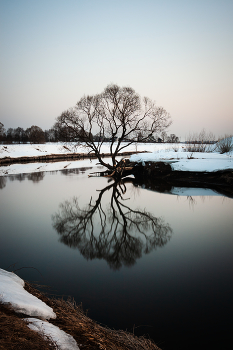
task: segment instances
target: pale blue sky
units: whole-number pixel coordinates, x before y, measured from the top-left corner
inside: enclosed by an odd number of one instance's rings
[[[0,0],[1,70],[1,91],[0,120],[6,128],[20,126],[24,128],[36,125],[48,130],[54,123],[56,118],[62,111],[71,107],[85,94],[95,94],[100,92],[110,83],[130,86],[143,96],[147,96],[155,100],[171,114],[173,121],[168,133],[175,133],[183,138],[191,132],[198,132],[203,128],[218,135],[233,132],[233,0],[102,0]]]

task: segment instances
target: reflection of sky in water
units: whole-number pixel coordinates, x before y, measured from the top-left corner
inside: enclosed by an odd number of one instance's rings
[[[111,270],[104,259],[86,260],[78,251],[59,242],[59,236],[52,226],[51,216],[58,211],[59,204],[76,196],[81,206],[85,206],[91,197],[95,199],[101,189],[109,184],[106,178],[87,178],[87,172],[76,174],[71,172],[66,176],[60,172],[54,173],[45,173],[38,183],[27,178],[23,181],[11,181],[9,176],[0,193],[1,198],[0,205],[0,267],[4,269],[16,262],[16,268],[28,266],[38,269],[43,276],[33,269],[23,269],[17,272],[20,277],[50,285],[56,294],[70,295],[90,310],[88,315],[99,321],[115,328],[132,329],[133,325],[150,325],[150,327],[138,327],[137,332],[150,333],[157,341],[166,342],[160,346],[164,349],[187,348],[182,342],[187,341],[195,344],[210,345],[210,338],[215,345],[221,344],[224,349],[224,344],[229,338],[231,323],[233,286],[231,281],[233,261],[232,254],[233,241],[232,228],[233,200],[222,196],[179,196],[158,193],[134,187],[128,183],[125,198],[130,198],[125,202],[133,208],[145,209],[158,217],[163,217],[173,230],[170,241],[161,248],[156,249],[136,260],[136,264],[129,268],[124,266],[118,271]],[[102,204],[104,209],[108,202],[108,193]]]

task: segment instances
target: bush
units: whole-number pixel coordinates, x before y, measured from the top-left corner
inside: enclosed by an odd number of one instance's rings
[[[233,151],[233,136],[227,135],[225,135],[225,137],[219,140],[216,146],[216,150],[220,152],[220,154],[227,153]]]

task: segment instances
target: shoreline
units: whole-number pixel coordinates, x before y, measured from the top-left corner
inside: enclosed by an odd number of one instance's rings
[[[135,176],[135,181],[139,186],[144,185],[146,188],[161,192],[165,192],[169,193],[172,187],[189,187],[207,188],[212,189],[225,196],[233,198],[233,169],[226,169],[210,171],[173,170],[171,166],[172,160],[167,160],[151,161],[139,162],[131,161],[127,158],[126,165],[130,170],[124,172],[124,176],[131,175]],[[67,153],[65,154],[55,154],[32,156],[8,157],[0,158],[0,167],[9,166],[16,164],[23,164],[44,163],[49,164],[67,161],[86,160],[97,159],[94,153]],[[127,157],[139,153],[149,153],[146,151],[130,151],[120,153],[118,157]],[[110,157],[110,153],[102,153],[101,157],[105,158]],[[10,175],[6,172],[1,175],[0,176]],[[103,172],[108,174],[108,171]]]
[[[185,171],[172,170],[171,165],[165,162],[145,162],[144,166],[140,165],[136,163],[130,163],[133,164],[133,174],[137,183],[144,186],[149,189],[161,192],[165,192],[169,193],[173,187],[184,187],[188,188],[192,187],[201,188],[207,188],[212,189],[223,195],[228,197],[233,198],[233,170],[231,169],[221,170],[209,172]]]
[[[37,288],[41,287],[25,281],[25,290],[36,297],[41,300],[47,305],[52,308],[56,315],[56,319],[49,319],[49,323],[58,327],[66,333],[74,338],[78,345],[79,349],[86,349],[95,350],[99,349],[120,350],[161,350],[153,341],[143,336],[138,337],[129,332],[121,330],[115,330],[99,324],[86,315],[81,305],[77,305],[75,301],[71,299],[66,300],[57,298],[51,298],[46,294]],[[1,333],[0,337],[1,349],[12,350],[18,350],[28,348],[41,350],[56,349],[61,349],[50,338],[42,336],[35,331],[28,328],[27,323],[29,323],[24,321],[25,317],[31,317],[24,314],[15,312],[9,304],[4,304],[0,302],[0,319]]]
[[[15,164],[20,163],[24,164],[28,163],[45,162],[54,162],[70,160],[94,159],[98,159],[94,153],[68,153],[66,154],[54,154],[35,156],[30,156],[12,157],[8,157],[0,158],[0,166]],[[129,151],[127,152],[123,152],[118,155],[123,157],[127,156],[131,156],[133,154],[142,153],[144,152]],[[111,156],[111,154],[109,153],[103,153],[102,152],[101,157],[106,158]]]

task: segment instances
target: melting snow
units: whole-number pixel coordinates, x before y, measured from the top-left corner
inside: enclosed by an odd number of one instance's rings
[[[62,330],[46,321],[44,321],[34,318],[26,318],[24,321],[29,322],[28,327],[33,330],[36,331],[46,339],[47,338],[51,339],[56,345],[59,350],[78,350],[79,348],[74,338],[70,335],[66,333]]]
[[[52,340],[56,345],[58,350],[78,350],[79,348],[74,338],[70,335],[61,330],[57,327],[49,323],[46,319],[56,318],[56,315],[51,308],[42,301],[36,297],[29,293],[24,289],[24,281],[14,273],[10,272],[0,269],[0,302],[9,305],[15,312],[22,313],[29,316],[36,316],[42,318],[43,320],[35,318],[25,318],[24,320],[28,322],[28,327],[33,330],[38,332],[45,338]]]
[[[24,289],[24,281],[19,277],[13,273],[0,269],[0,302],[4,304],[10,304],[15,312],[22,313],[31,316],[35,316],[40,317],[44,319],[56,318],[56,314],[53,312],[52,308],[47,305],[42,301],[36,297],[29,293]]]

